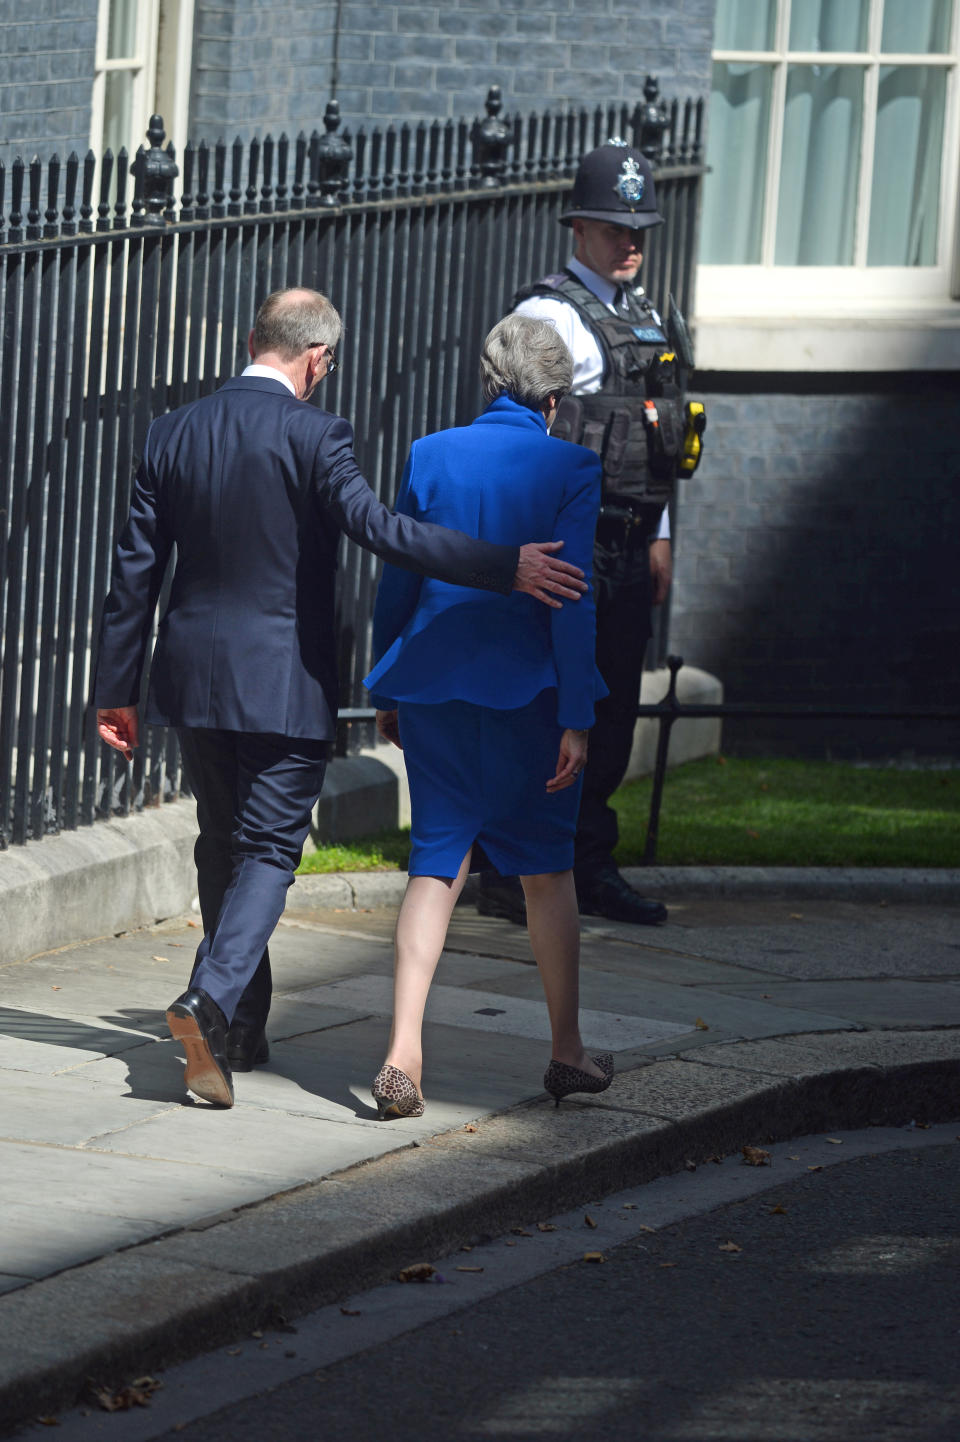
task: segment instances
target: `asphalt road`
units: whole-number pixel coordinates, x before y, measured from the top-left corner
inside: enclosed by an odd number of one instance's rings
[[[739,1157],[624,1193],[515,1237],[496,1238],[436,1265],[447,1286],[387,1286],[326,1311],[324,1342],[310,1320],[216,1356],[216,1371],[194,1372],[193,1388],[166,1399],[188,1419],[169,1427],[157,1413],[62,1418],[61,1437],[134,1437],[183,1442],[412,1442],[589,1438],[591,1442],[950,1442],[960,1439],[960,1155],[955,1126],[925,1132],[854,1133],[789,1142],[772,1149],[771,1165],[747,1168]],[[231,1367],[236,1389],[251,1392],[233,1405],[217,1406]],[[276,1369],[255,1382],[259,1358]],[[470,1301],[473,1284],[489,1289],[483,1300]],[[589,1250],[600,1250],[603,1262],[584,1260]],[[283,1366],[302,1375],[278,1381]],[[206,1387],[207,1409],[196,1397]]]

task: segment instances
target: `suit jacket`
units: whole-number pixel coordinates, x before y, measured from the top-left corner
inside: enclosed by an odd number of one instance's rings
[[[400,700],[437,703],[454,698],[506,710],[524,705],[546,687],[557,687],[559,725],[579,729],[593,725],[595,700],[608,693],[595,665],[595,616],[592,589],[578,601],[553,611],[527,595],[483,595],[438,580],[422,580],[385,566],[374,614],[374,650],[380,659],[365,680],[379,709],[391,709]],[[548,436],[543,416],[502,396],[469,426],[445,431],[414,442],[407,464],[396,508],[407,515],[458,527],[489,540],[507,544],[528,533],[564,540],[561,558],[581,567],[589,581],[600,496],[601,463],[591,450]]]
[[[177,551],[169,602],[159,626],[145,714],[148,722],[324,739],[334,735],[338,703],[334,621],[336,556],[341,532],[390,561],[464,585],[509,592],[517,564],[517,547],[491,545],[395,515],[377,499],[359,472],[352,449],[353,431],[344,420],[297,400],[281,382],[257,376],[229,380],[218,392],[156,419],[150,427],[134,486],[129,520],[118,545],[101,631],[93,703],[98,708],[137,704],[155,607],[172,549]]]

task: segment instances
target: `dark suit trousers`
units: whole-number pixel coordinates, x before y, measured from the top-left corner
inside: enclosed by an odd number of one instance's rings
[[[578,884],[586,887],[614,866],[612,855],[618,841],[617,817],[608,800],[623,780],[630,757],[645,654],[651,631],[651,583],[646,543],[597,543],[594,555],[594,579],[597,637],[596,663],[610,694],[597,703],[595,723],[590,733],[575,846],[575,873]]]
[[[328,743],[310,739],[199,728],[178,729],[185,773],[197,802],[199,833],[195,853],[204,936],[197,953],[190,985],[204,989],[231,1020],[259,1028],[265,1023],[273,991],[267,943],[281,915],[323,783]]]

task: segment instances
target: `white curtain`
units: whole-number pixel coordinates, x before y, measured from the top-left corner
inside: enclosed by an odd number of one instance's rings
[[[775,0],[717,0],[715,25],[714,46],[716,50],[759,50],[770,49],[773,44],[776,7]]]
[[[881,67],[867,260],[868,265],[922,266],[935,264],[938,223],[946,75],[940,67]]]
[[[883,18],[881,48],[885,53],[943,53],[948,50],[952,7],[952,0],[885,0]]]
[[[791,50],[848,52],[863,50],[866,44],[867,26],[867,0],[792,0],[789,45]]]
[[[772,71],[768,65],[715,64],[710,108],[708,162],[713,168],[705,179],[701,259],[708,263],[723,264],[759,263],[760,255]]]
[[[781,265],[845,265],[853,262],[854,232],[858,184],[862,117],[863,69],[858,66],[791,66],[788,71],[774,263]]]

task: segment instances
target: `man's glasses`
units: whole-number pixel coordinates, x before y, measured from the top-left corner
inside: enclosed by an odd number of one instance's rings
[[[327,366],[326,375],[334,374],[339,368],[339,363],[336,358],[334,349],[326,346],[328,345],[324,342],[311,343],[311,347],[323,345],[329,350],[326,358]]]

